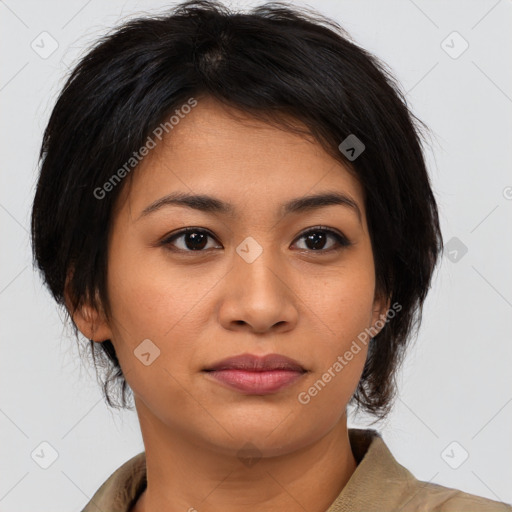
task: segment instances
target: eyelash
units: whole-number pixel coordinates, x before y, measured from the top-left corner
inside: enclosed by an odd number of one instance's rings
[[[339,247],[334,247],[326,250],[322,249],[317,250],[305,249],[299,250],[302,252],[317,253],[321,256],[334,251],[339,251],[352,245],[352,242],[340,233],[331,229],[321,226],[316,226],[305,231],[298,236],[296,240],[303,238],[310,234],[321,232],[332,236],[336,241]],[[163,239],[159,244],[174,252],[189,253],[196,253],[207,252],[203,249],[197,250],[185,250],[172,247],[172,242],[177,239],[189,233],[202,233],[207,235],[211,238],[215,238],[209,231],[201,228],[188,227],[170,235]]]

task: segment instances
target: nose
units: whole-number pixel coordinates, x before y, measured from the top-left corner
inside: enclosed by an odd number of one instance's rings
[[[253,260],[249,258],[244,258],[243,252],[234,254],[232,268],[225,277],[219,312],[219,320],[225,329],[249,331],[260,334],[272,331],[284,332],[294,328],[298,320],[298,296],[293,290],[294,286],[292,274],[279,263],[279,257],[273,257],[270,250],[264,250]]]

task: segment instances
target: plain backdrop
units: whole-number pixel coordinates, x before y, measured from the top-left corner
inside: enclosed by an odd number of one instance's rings
[[[386,62],[400,82],[411,109],[432,129],[433,141],[426,153],[447,247],[425,306],[421,330],[398,377],[401,392],[389,420],[375,425],[399,462],[421,479],[512,504],[512,350],[510,321],[512,317],[512,146],[511,142],[512,96],[512,3],[508,0],[394,0],[326,0],[304,3],[337,20],[359,44]],[[37,158],[43,130],[66,76],[86,47],[110,28],[131,17],[175,5],[164,1],[109,0],[27,1],[0,0],[1,73],[0,78],[1,137],[0,196],[1,253],[0,274],[1,341],[0,386],[0,512],[79,511],[114,470],[143,448],[136,412],[111,412],[104,401],[93,370],[81,364],[75,341],[32,265],[29,238],[29,219],[37,172]],[[57,459],[45,470],[32,455],[43,449]],[[349,426],[366,428],[372,418],[350,415]],[[254,5],[260,2],[231,2],[231,7]]]

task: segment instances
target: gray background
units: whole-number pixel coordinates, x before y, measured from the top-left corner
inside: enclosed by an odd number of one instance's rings
[[[358,43],[384,60],[400,81],[413,111],[428,124],[434,135],[427,157],[440,212],[443,234],[448,246],[425,307],[423,325],[399,376],[400,394],[390,418],[377,426],[397,460],[418,478],[512,504],[512,347],[510,329],[512,306],[512,191],[511,152],[512,68],[509,63],[512,46],[512,4],[509,0],[453,1],[402,0],[388,1],[322,1],[306,3],[339,21]],[[32,269],[28,230],[42,132],[67,73],[87,45],[123,19],[172,5],[168,2],[111,0],[25,1],[0,0],[1,67],[0,84],[1,137],[0,200],[1,251],[0,276],[1,339],[0,378],[0,423],[1,431],[0,510],[4,512],[53,511],[79,511],[108,476],[123,462],[144,449],[135,412],[111,412],[103,401],[93,370],[82,365],[70,329],[63,327],[62,316]],[[41,442],[49,442],[59,457],[45,470],[30,455],[41,450]],[[369,417],[349,418],[349,426],[367,427]],[[260,2],[232,2],[233,6],[255,5]],[[466,450],[470,457],[461,464]]]

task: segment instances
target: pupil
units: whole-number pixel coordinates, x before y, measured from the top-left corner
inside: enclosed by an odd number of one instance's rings
[[[195,250],[199,250],[205,247],[207,240],[207,236],[203,233],[199,233],[195,232],[186,234],[186,244],[188,249]],[[316,233],[307,235],[307,243],[309,248],[316,249],[322,249],[325,243],[325,233],[317,232]]]
[[[194,250],[198,250],[203,249],[207,242],[207,236],[203,233],[199,233],[195,232],[193,233],[188,233],[186,236],[186,244],[188,249]]]
[[[315,234],[311,234],[307,236],[307,242],[313,242],[313,245],[312,243],[314,249],[322,249],[323,246],[325,242],[325,233],[317,232]]]

